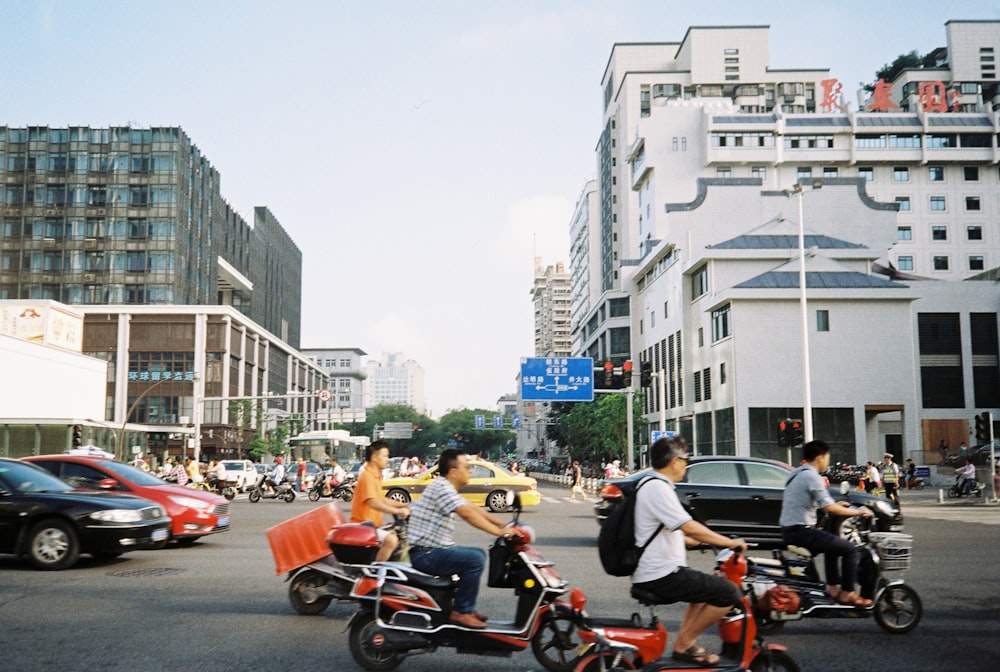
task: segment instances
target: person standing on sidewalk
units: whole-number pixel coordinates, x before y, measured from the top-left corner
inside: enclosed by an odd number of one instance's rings
[[[582,470],[579,461],[575,460],[572,464],[570,477],[571,479],[571,495],[570,500],[575,502],[577,492],[581,495],[583,501],[589,501],[582,487]]]

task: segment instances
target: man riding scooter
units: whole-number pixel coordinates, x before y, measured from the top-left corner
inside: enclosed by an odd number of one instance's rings
[[[280,456],[275,458],[273,467],[267,474],[264,483],[271,492],[276,492],[279,486],[285,478],[285,469],[283,465],[283,460]]]

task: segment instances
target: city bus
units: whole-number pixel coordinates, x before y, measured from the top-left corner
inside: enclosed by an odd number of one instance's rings
[[[345,430],[304,431],[297,436],[288,439],[291,460],[294,461],[301,457],[308,462],[315,462],[325,467],[335,458],[340,464],[345,466],[362,459],[364,447],[370,443],[369,437],[352,436]]]

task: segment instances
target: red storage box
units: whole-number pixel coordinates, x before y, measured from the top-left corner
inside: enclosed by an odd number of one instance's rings
[[[340,562],[347,564],[369,564],[375,561],[379,546],[375,527],[369,523],[350,523],[337,526],[330,530],[327,540],[329,547]]]
[[[332,554],[327,542],[327,536],[332,526],[341,524],[345,521],[338,504],[330,503],[294,517],[266,530],[267,537],[275,562],[276,574],[282,574]]]

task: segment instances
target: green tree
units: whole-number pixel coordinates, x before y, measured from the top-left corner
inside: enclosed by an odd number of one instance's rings
[[[383,428],[388,422],[405,422],[416,428],[411,439],[388,439],[390,446],[390,453],[394,456],[416,456],[426,460],[436,450],[428,445],[435,440],[437,423],[427,416],[418,412],[410,406],[401,404],[380,404],[366,413],[366,422],[345,425],[353,434],[378,438],[376,428]]]
[[[577,402],[568,409],[562,404],[552,409],[554,423],[549,432],[567,451],[571,458],[586,462],[597,462],[612,459],[625,459],[628,444],[627,421],[627,394],[600,394],[593,402]],[[640,391],[633,397],[633,417],[637,428],[642,415],[643,395]]]
[[[449,441],[453,441],[468,453],[481,455],[484,459],[497,460],[507,452],[514,436],[510,429],[492,429],[492,418],[497,412],[484,409],[459,409],[450,411],[440,418],[436,440],[438,453],[448,446]],[[487,426],[483,429],[475,429],[475,415],[484,415],[487,419]]]
[[[908,53],[899,55],[891,64],[886,64],[876,71],[874,82],[867,84],[862,88],[869,93],[872,93],[879,79],[889,82],[899,75],[904,69],[924,67],[924,63],[925,57],[920,56],[918,52],[914,50]]]

